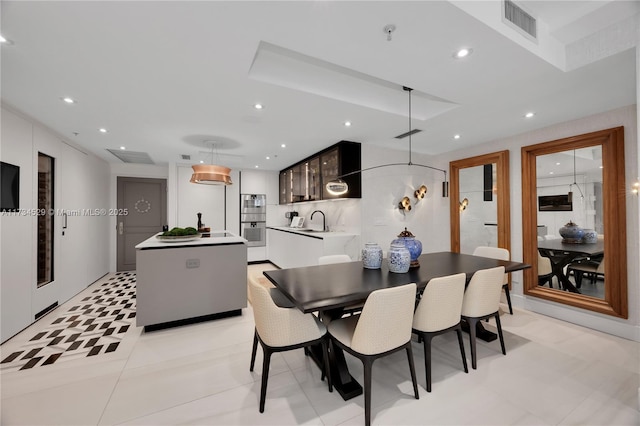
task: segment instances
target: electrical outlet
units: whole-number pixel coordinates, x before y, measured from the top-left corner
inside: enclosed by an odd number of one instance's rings
[[[186,262],[186,268],[191,269],[195,268],[199,268],[200,264],[200,260],[198,259],[187,259]]]

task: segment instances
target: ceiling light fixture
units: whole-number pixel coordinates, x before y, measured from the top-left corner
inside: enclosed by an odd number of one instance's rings
[[[270,159],[270,156],[268,156],[264,157],[268,160]]]
[[[349,121],[345,121],[344,124],[345,127],[350,127],[352,123]]]
[[[394,32],[396,28],[396,26],[392,24],[388,24],[383,28],[383,32],[387,34],[387,41],[391,41],[392,39],[392,32]]]
[[[254,106],[254,108],[259,110],[262,109],[263,109],[263,105],[259,103],[256,103]]]
[[[216,157],[217,155],[217,146],[215,142],[209,141],[205,141],[205,144],[209,144],[211,147],[211,164],[206,165],[204,164],[192,165],[193,173],[190,182],[198,184],[219,185],[231,185],[232,183],[230,176],[230,168],[213,164],[214,149],[216,149]]]
[[[286,146],[287,145],[283,143],[282,145],[281,143],[281,148],[285,148]]]
[[[0,44],[11,45],[14,43],[10,40],[1,35],[0,36]]]
[[[573,197],[572,186],[574,186],[575,185],[578,189],[581,195],[581,200],[584,200],[584,195],[576,181],[576,151],[574,148],[573,157],[573,172],[574,180],[572,184],[570,184],[568,195],[568,201],[572,203]]]
[[[103,128],[101,128],[100,127],[99,132],[103,133],[107,133],[108,132],[107,129]]]
[[[525,114],[524,117],[527,118],[531,118],[536,114],[533,112],[529,112]]]
[[[62,97],[64,98],[60,98],[66,103],[71,104],[75,104],[76,102],[75,100],[69,97]]]
[[[408,92],[408,107],[409,130],[408,134],[409,140],[409,158],[407,163],[391,163],[374,166],[351,172],[341,175],[330,181],[325,186],[326,190],[331,194],[336,195],[342,195],[348,192],[348,184],[342,178],[366,171],[384,167],[395,166],[412,166],[428,168],[434,170],[439,171],[444,173],[444,180],[442,184],[442,196],[447,198],[449,194],[448,189],[447,174],[446,170],[426,165],[413,163],[412,160],[412,141],[411,137],[412,133],[411,96],[412,89],[403,85],[403,90]]]
[[[457,135],[454,135],[454,139],[460,139],[461,136],[459,134],[455,134]]]
[[[120,150],[126,150],[126,147],[124,146],[120,146]]]
[[[465,58],[466,57],[470,55],[473,51],[473,49],[469,48],[463,48],[461,49],[460,49],[453,54],[454,58],[459,59]]]

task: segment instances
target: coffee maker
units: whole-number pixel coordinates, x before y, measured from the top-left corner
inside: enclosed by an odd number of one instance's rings
[[[297,211],[289,211],[285,213],[285,216],[288,220],[289,218],[289,225],[290,225],[292,220],[299,215]]]

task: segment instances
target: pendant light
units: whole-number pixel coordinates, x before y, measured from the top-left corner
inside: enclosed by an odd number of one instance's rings
[[[190,182],[198,184],[219,185],[231,185],[232,183],[230,175],[231,169],[227,167],[213,164],[213,151],[216,146],[216,143],[211,142],[211,164],[204,164],[192,165],[193,173]]]
[[[413,163],[412,160],[412,141],[411,137],[412,133],[411,96],[412,88],[403,86],[404,91],[408,92],[409,120],[409,130],[408,134],[409,140],[409,161],[406,163],[391,163],[374,166],[351,172],[341,175],[330,181],[325,186],[326,190],[333,195],[342,195],[348,192],[348,184],[342,178],[366,171],[379,168],[393,166],[414,166],[428,168],[434,170],[440,171],[444,173],[444,180],[442,184],[442,197],[448,197],[448,189],[447,174],[446,170],[426,165]]]
[[[568,203],[573,201],[573,197],[572,186],[576,186],[579,191],[581,195],[581,200],[585,199],[584,198],[584,195],[576,181],[576,151],[574,148],[573,153],[573,175],[574,179],[572,184],[569,185],[568,199]]]

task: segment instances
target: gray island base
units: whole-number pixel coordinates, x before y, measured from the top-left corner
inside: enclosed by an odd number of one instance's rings
[[[247,307],[247,241],[226,231],[216,232],[211,237],[182,242],[168,242],[159,240],[155,235],[136,246],[137,300],[136,324],[149,331],[228,316],[241,314],[241,309]]]

